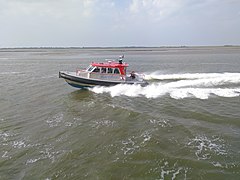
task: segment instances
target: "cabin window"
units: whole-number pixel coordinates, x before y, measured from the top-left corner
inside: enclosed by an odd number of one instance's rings
[[[119,69],[115,68],[114,70],[114,74],[120,74]]]
[[[97,67],[92,71],[95,72],[100,72],[100,68],[98,67]]]
[[[90,67],[86,70],[90,72],[96,67],[93,66],[88,66]]]
[[[113,72],[112,68],[108,68],[108,73],[112,73]]]
[[[102,68],[101,71],[101,73],[106,73],[106,68]]]

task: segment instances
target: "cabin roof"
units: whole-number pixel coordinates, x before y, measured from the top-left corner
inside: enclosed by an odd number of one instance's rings
[[[93,62],[91,64],[92,66],[101,67],[115,68],[119,68],[128,67],[128,64],[126,63],[122,63],[122,64],[118,62],[113,61],[110,61],[106,62],[101,62],[103,63]]]

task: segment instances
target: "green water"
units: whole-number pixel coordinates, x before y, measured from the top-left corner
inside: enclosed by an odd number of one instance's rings
[[[217,179],[239,179],[240,173],[240,49],[232,47],[202,47],[198,48],[177,48],[137,49],[0,49],[0,175],[0,179]],[[134,70],[145,73],[150,85],[146,87],[133,86],[99,87],[89,90],[78,90],[70,86],[62,79],[58,79],[58,71],[63,70],[74,71],[78,68],[87,67],[90,62],[113,58],[123,54],[130,65],[129,71]]]

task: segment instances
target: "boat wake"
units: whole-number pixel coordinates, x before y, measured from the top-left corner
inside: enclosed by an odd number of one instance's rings
[[[94,87],[91,91],[98,93],[110,93],[111,97],[123,95],[133,97],[145,96],[147,98],[157,98],[163,96],[168,95],[172,98],[177,99],[190,98],[207,99],[211,96],[229,97],[233,97],[240,96],[240,73],[205,73],[171,74],[167,74],[163,75],[154,73],[145,76],[145,80],[156,80],[153,82],[150,81],[149,85],[145,87],[141,87],[140,85],[124,85],[122,84],[110,87]]]

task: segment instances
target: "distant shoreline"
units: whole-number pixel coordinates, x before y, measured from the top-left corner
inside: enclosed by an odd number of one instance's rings
[[[4,50],[9,49],[9,50],[14,49],[72,49],[95,50],[93,49],[100,50],[127,50],[144,51],[157,50],[157,49],[161,50],[162,49],[179,49],[196,48],[240,48],[240,45],[225,45],[221,46],[133,46],[107,47],[70,47],[33,47],[4,47],[0,48],[0,50]]]

